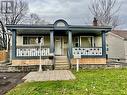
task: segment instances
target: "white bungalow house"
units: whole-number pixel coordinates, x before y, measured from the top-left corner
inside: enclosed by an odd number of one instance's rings
[[[45,65],[53,65],[55,68],[55,65],[59,63],[59,58],[61,59],[60,63],[62,63],[62,59],[64,61],[71,66],[76,64],[76,56],[80,57],[80,64],[106,64],[106,33],[110,31],[111,31],[111,27],[92,26],[74,25],[68,25],[68,23],[64,20],[61,19],[56,21],[55,22],[54,24],[42,25],[7,25],[6,28],[12,32],[12,40],[11,38],[12,44],[11,43],[12,52],[11,50],[12,58],[12,65],[39,65],[39,59],[40,54],[42,59],[40,64]],[[42,40],[41,49],[39,48],[40,39]]]

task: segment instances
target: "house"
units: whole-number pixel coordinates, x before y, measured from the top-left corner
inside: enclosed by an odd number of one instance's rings
[[[127,31],[125,30],[114,30],[111,32],[107,33],[107,53],[109,61],[123,62],[127,62]]]
[[[68,25],[68,23],[64,20],[61,19],[56,21],[55,22],[54,24],[42,25],[8,25],[6,26],[8,30],[12,32],[12,37],[11,42],[12,40],[11,49],[11,57],[12,65],[39,65],[40,63],[40,58],[42,59],[41,62],[42,65],[51,65],[55,66],[58,62],[59,57],[62,61],[62,59],[67,60],[66,62],[71,66],[76,64],[76,58],[80,58],[80,64],[106,64],[106,33],[110,31],[111,31],[111,27],[91,26],[93,25],[88,26],[78,25]]]

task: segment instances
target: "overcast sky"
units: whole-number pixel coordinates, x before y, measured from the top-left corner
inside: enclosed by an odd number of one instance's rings
[[[92,18],[93,18],[90,13],[88,6],[89,5],[91,0],[29,0],[30,13],[31,12],[36,13],[40,15],[42,18],[51,23],[54,23],[54,21],[60,19],[64,19],[70,24],[86,24],[92,22]],[[124,29],[126,28],[127,30],[127,11],[126,13],[127,7],[127,0],[118,0],[122,5],[122,6],[119,13],[120,18],[121,22],[121,26],[120,24],[119,28]]]

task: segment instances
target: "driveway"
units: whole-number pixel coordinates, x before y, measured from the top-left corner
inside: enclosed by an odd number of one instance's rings
[[[14,87],[18,84],[23,82],[24,80],[21,79],[28,73],[0,73],[0,95],[3,95],[8,91]]]

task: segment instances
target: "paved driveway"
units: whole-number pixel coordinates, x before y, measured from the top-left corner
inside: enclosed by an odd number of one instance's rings
[[[28,73],[0,73],[0,95],[4,95],[6,92],[14,87],[18,84],[24,81],[24,80],[21,79]]]

